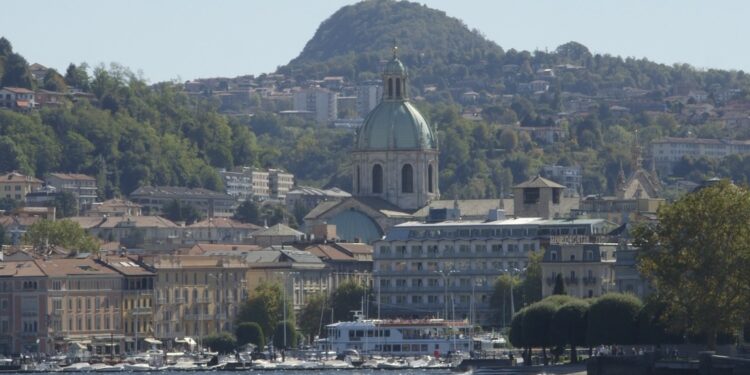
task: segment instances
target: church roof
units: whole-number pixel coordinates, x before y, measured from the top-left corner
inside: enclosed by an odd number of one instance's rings
[[[427,122],[416,108],[409,102],[405,100],[382,100],[367,117],[357,135],[356,150],[401,149],[436,149],[435,137]]]

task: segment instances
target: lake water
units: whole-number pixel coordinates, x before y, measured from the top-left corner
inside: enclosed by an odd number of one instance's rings
[[[378,374],[387,375],[438,375],[457,374],[445,369],[408,369],[388,370],[366,369],[336,369],[332,370],[265,370],[231,371],[192,371],[187,373],[196,375],[211,374],[211,375],[224,374],[228,375],[233,374],[270,375],[276,374],[291,375],[308,375],[313,372],[317,375],[374,375]],[[185,375],[186,372],[174,371],[161,371],[154,374],[175,375]]]

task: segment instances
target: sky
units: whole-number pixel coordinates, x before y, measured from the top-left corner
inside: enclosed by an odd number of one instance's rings
[[[357,1],[346,0],[37,0],[32,7],[23,1],[1,0],[0,5],[0,32],[29,63],[36,62],[63,72],[69,63],[87,62],[90,66],[115,62],[141,73],[149,82],[268,73],[296,57],[321,23],[341,7]],[[747,35],[746,18],[750,13],[750,1],[740,0],[625,0],[421,0],[427,6],[445,11],[448,15],[462,20],[469,28],[476,29],[505,49],[528,50],[551,50],[571,40],[584,44],[593,52],[640,58],[668,64],[687,63],[702,69],[714,68],[750,71],[750,51],[745,40]]]

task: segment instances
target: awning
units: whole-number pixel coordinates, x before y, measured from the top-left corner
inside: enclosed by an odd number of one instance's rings
[[[147,343],[154,345],[161,345],[162,343],[163,342],[153,338],[146,338],[143,340]]]

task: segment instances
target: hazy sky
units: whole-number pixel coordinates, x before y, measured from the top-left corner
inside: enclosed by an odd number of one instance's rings
[[[116,62],[141,73],[152,82],[174,79],[185,80],[202,77],[232,76],[270,72],[294,58],[313,35],[319,24],[342,6],[357,1],[335,0],[118,0],[36,0],[32,5],[23,1],[1,0],[0,5],[0,36],[5,36],[30,63],[36,62],[64,71],[69,62],[94,64]],[[462,20],[471,28],[475,28],[505,49],[530,50],[553,50],[556,46],[572,40],[582,43],[595,53],[640,57],[663,63],[685,62],[697,67],[750,70],[750,50],[747,43],[747,18],[750,14],[750,1],[634,0],[621,1],[611,0],[425,0],[421,2]]]

